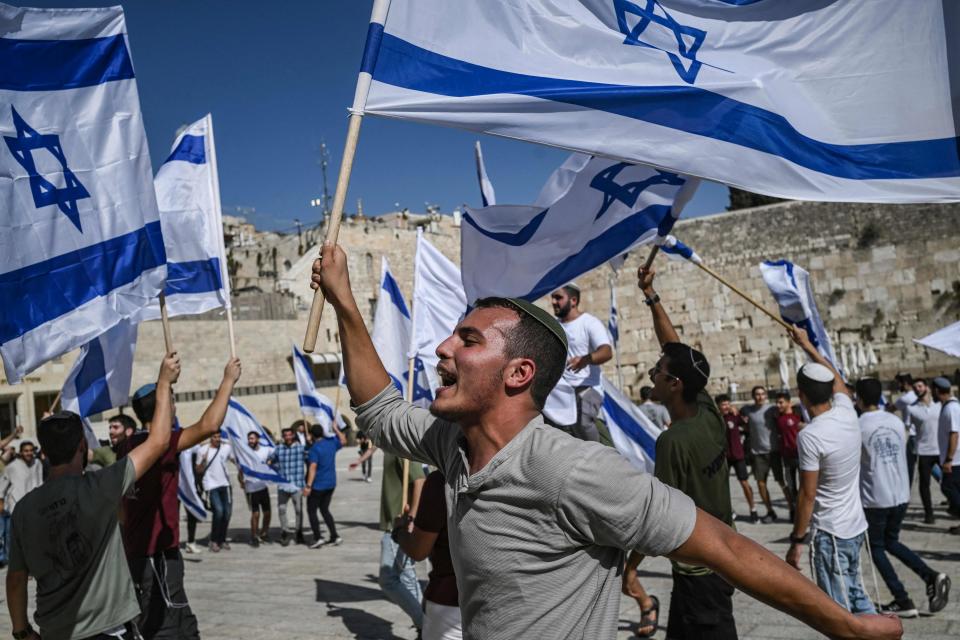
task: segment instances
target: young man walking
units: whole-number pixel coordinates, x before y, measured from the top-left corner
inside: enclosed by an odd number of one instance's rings
[[[889,560],[887,552],[897,558],[921,578],[926,585],[930,612],[934,613],[946,607],[950,588],[950,580],[946,575],[933,570],[915,553],[899,540],[900,529],[910,496],[909,477],[905,452],[907,435],[903,422],[894,414],[882,410],[878,407],[882,394],[882,385],[878,379],[868,378],[857,381],[856,388],[858,406],[862,412],[859,419],[862,441],[860,480],[861,497],[867,521],[871,556],[877,569],[894,598],[892,602],[880,609],[907,618],[917,617],[919,612]]]
[[[239,479],[243,485],[249,509],[251,513],[249,546],[256,548],[260,546],[261,542],[266,543],[270,542],[269,535],[269,530],[271,515],[271,508],[269,491],[266,481],[253,477],[244,476],[241,470]],[[247,435],[247,445],[260,462],[266,463],[271,454],[270,450],[260,445],[260,432],[251,430]]]
[[[960,441],[960,403],[952,393],[950,381],[944,377],[938,377],[933,380],[933,386],[942,409],[938,420],[938,444],[940,452],[939,462],[942,470],[941,488],[948,502],[948,512],[956,518],[960,518]],[[960,533],[960,526],[951,527],[950,532],[955,534]]]
[[[305,466],[305,452],[304,448],[297,438],[296,433],[293,427],[286,427],[281,431],[282,442],[276,447],[270,456],[269,461],[287,481],[298,490],[289,492],[284,486],[278,487],[277,499],[278,509],[278,516],[281,526],[281,546],[288,546],[293,538],[297,544],[304,544],[304,539],[302,529],[303,502]],[[290,528],[287,516],[287,504],[292,504],[295,515],[295,526]]]
[[[232,512],[232,502],[230,480],[227,468],[227,462],[232,460],[236,464],[232,446],[227,442],[223,442],[219,431],[211,435],[209,442],[200,448],[197,455],[197,464],[195,472],[201,479],[201,484],[208,497],[212,513],[211,529],[209,539],[209,550],[214,553],[224,550],[229,550],[230,546],[226,539]]]
[[[331,420],[331,426],[335,435],[325,436],[323,427],[318,424],[312,425],[311,432],[314,442],[309,452],[307,461],[308,465],[306,487],[302,490],[307,499],[307,508],[314,541],[309,547],[313,550],[327,544],[338,546],[344,541],[337,533],[334,519],[330,511],[330,505],[336,486],[336,469],[335,460],[337,452],[346,444],[346,438],[336,425],[336,420]],[[321,514],[329,533],[329,539],[325,541],[321,534],[317,510]]]
[[[912,387],[918,399],[908,407],[908,419],[911,426],[916,433],[918,471],[918,485],[924,512],[924,524],[935,524],[935,519],[930,488],[934,467],[939,464],[941,453],[938,440],[939,420],[942,405],[933,396],[932,391],[924,379],[915,379]]]
[[[796,503],[798,491],[798,477],[799,467],[797,441],[800,430],[804,426],[800,416],[794,412],[789,393],[781,391],[776,394],[777,426],[781,449],[780,451],[785,487],[785,494],[789,508],[789,520],[792,524],[795,519]]]
[[[60,412],[42,420],[37,430],[41,446],[51,465],[48,482],[24,497],[13,515],[14,536],[6,582],[6,595],[14,639],[68,640],[89,638],[134,640],[140,637],[136,626],[140,608],[124,553],[118,519],[122,496],[168,451],[172,421],[172,387],[180,372],[179,356],[170,353],[163,361],[156,386],[158,424],[135,450],[117,463],[96,471],[84,472],[89,457],[82,419],[72,412]],[[28,577],[36,579],[36,620],[40,632],[33,631],[27,615]]]
[[[775,406],[768,402],[767,390],[761,386],[757,386],[752,389],[753,404],[742,407],[739,412],[748,420],[748,434],[752,458],[752,468],[760,497],[766,508],[766,513],[762,520],[763,524],[777,521],[778,517],[773,508],[767,481],[772,470],[774,479],[783,489],[783,473],[779,437],[776,420],[777,414]]]
[[[632,467],[619,453],[599,443],[583,442],[543,423],[540,413],[547,396],[560,377],[566,363],[566,336],[558,322],[543,310],[521,299],[481,299],[437,349],[441,384],[429,411],[403,401],[382,365],[352,293],[343,250],[328,243],[314,266],[314,279],[337,314],[349,391],[358,414],[357,421],[375,444],[400,456],[435,466],[445,474],[448,526],[465,636],[492,640],[536,637],[610,639],[617,635],[620,601],[618,586],[625,548],[709,568],[731,583],[834,637],[899,638],[903,631],[897,618],[855,617],[836,606],[803,576],[724,523],[695,507],[691,498]],[[720,463],[725,467],[720,424]],[[660,371],[672,365],[661,361]]]
[[[726,427],[727,439],[727,457],[728,467],[734,469],[736,476],[749,507],[750,514],[748,521],[756,524],[760,519],[755,507],[753,491],[749,484],[749,475],[745,459],[745,452],[743,446],[743,435],[741,429],[746,426],[747,421],[733,405],[728,395],[723,394],[716,396],[715,401],[720,411]]]
[[[798,443],[800,473],[801,477],[797,512],[786,560],[798,570],[808,528],[812,523],[813,531],[811,561],[817,584],[836,602],[854,614],[874,613],[875,609],[863,586],[859,568],[860,554],[867,528],[859,491],[860,458],[862,441],[857,414],[845,382],[835,369],[812,344],[804,330],[793,327],[790,335],[812,361],[804,365],[797,374],[800,401],[812,419],[800,433]]]

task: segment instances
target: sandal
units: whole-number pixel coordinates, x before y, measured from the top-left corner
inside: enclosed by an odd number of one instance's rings
[[[659,616],[659,609],[660,605],[659,600],[656,596],[651,595],[650,598],[654,605],[648,609],[641,609],[641,619],[637,626],[635,633],[636,637],[641,638],[651,638],[655,635],[658,628]],[[640,629],[646,627],[653,627],[650,631],[641,633]]]

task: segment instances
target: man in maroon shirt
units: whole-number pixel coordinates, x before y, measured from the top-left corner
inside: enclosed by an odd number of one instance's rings
[[[794,519],[798,492],[798,449],[797,444],[798,434],[803,425],[801,417],[793,409],[789,393],[780,392],[776,394],[777,420],[777,425],[781,440],[781,454],[784,468],[785,484],[786,489],[785,494],[789,507],[791,523]]]
[[[420,561],[429,556],[431,568],[427,587],[424,592],[425,608],[422,631],[422,640],[446,640],[462,637],[458,590],[450,552],[446,526],[447,518],[444,476],[437,470],[427,477],[423,487],[415,521],[404,515],[397,519],[396,535],[399,546],[413,561]]]
[[[747,420],[732,404],[729,396],[725,394],[716,396],[715,401],[722,414],[727,430],[727,456],[728,466],[735,470],[737,477],[750,510],[749,522],[754,523],[759,522],[759,517],[756,511],[752,489],[748,483],[749,475],[745,460],[742,428],[747,425]]]
[[[188,428],[175,430],[171,435],[168,449],[156,463],[146,471],[123,501],[123,541],[131,574],[136,585],[141,611],[137,624],[144,639],[199,639],[197,620],[190,608],[183,587],[183,560],[179,548],[179,453],[205,440],[218,431],[224,419],[231,394],[241,372],[240,359],[232,358],[226,365],[223,378],[214,398],[197,423]],[[142,386],[133,395],[132,408],[145,429],[123,442],[117,453],[119,459],[144,442],[153,419],[156,401],[155,384]],[[176,425],[175,406],[171,410]]]

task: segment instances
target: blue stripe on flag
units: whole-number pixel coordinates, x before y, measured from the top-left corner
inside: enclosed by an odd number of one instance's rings
[[[311,396],[303,395],[298,396],[300,406],[322,410],[333,420],[333,411],[331,407],[319,401],[318,399]]]
[[[613,421],[627,436],[641,447],[651,460],[655,460],[656,454],[656,443],[654,438],[626,411],[617,403],[613,400],[609,394],[605,394],[603,402],[603,407],[607,412]]]
[[[137,230],[0,275],[0,343],[7,342],[65,314],[96,298],[134,281],[144,272],[166,264],[166,257],[160,224],[157,220]]]
[[[388,271],[385,276],[382,286],[382,289],[388,293],[393,303],[401,312],[404,316],[410,319],[410,315],[397,282]]]
[[[204,136],[184,135],[176,147],[165,161],[164,164],[174,161],[182,161],[194,164],[205,164],[206,160],[205,155]]]
[[[361,63],[360,72],[364,72],[372,74],[377,62],[378,57],[384,32],[384,25],[372,21],[369,25],[364,51]]]
[[[168,263],[167,267],[168,271],[167,281],[164,291],[166,295],[201,293],[217,291],[223,288],[221,276],[220,258],[215,257],[207,260]]]
[[[0,89],[16,91],[54,91],[99,85],[107,82],[134,78],[134,72],[123,34],[108,37],[74,40],[27,40],[0,38]]]
[[[99,339],[94,339],[88,343],[85,351],[84,360],[74,382],[77,390],[77,398],[81,417],[86,417],[112,408],[108,384],[106,378],[106,370],[103,349]]]
[[[504,94],[525,95],[610,113],[734,144],[781,157],[802,167],[840,178],[857,180],[880,179],[916,179],[960,176],[960,137],[926,140],[853,145],[841,145],[818,141],[799,132],[781,115],[716,93],[690,86],[636,86],[607,84],[521,74],[485,67],[432,52],[385,32],[380,48],[381,53],[374,77],[377,81],[403,88],[452,97]]]
[[[178,488],[178,496],[180,500],[185,506],[187,508],[193,512],[193,515],[203,519],[207,519],[207,513],[203,505],[197,503],[192,501],[182,488]]]
[[[463,218],[465,222],[469,224],[484,236],[501,243],[509,246],[518,247],[527,244],[539,228],[548,213],[550,209],[547,208],[533,218],[517,232],[492,232],[481,227],[469,213],[464,214]]]
[[[659,220],[664,216],[671,217],[671,207],[666,205],[652,205],[627,217],[584,245],[578,253],[565,259],[543,276],[530,292],[521,298],[532,301],[600,265],[611,258],[625,252],[645,232],[656,227]]]
[[[313,381],[313,365],[311,360],[297,348],[295,347],[294,352],[296,356],[307,373],[311,381]]]

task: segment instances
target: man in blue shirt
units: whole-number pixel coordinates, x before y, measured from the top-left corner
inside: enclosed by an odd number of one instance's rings
[[[276,447],[268,460],[284,478],[297,487],[297,491],[288,491],[281,487],[278,491],[278,506],[279,518],[282,530],[280,543],[284,546],[289,546],[292,535],[286,515],[288,502],[292,503],[295,514],[295,538],[296,544],[305,544],[302,529],[302,494],[305,486],[304,477],[305,449],[299,441],[292,426],[282,429],[282,443]]]
[[[346,443],[346,438],[333,421],[331,425],[335,435],[325,436],[323,427],[318,424],[311,425],[311,431],[314,441],[308,456],[307,486],[303,491],[307,498],[307,510],[314,538],[311,549],[317,549],[327,543],[337,546],[344,541],[337,533],[334,520],[330,512],[329,507],[336,484],[335,458],[337,453]],[[319,519],[317,513],[318,508],[330,533],[329,541],[324,541],[320,534]]]

